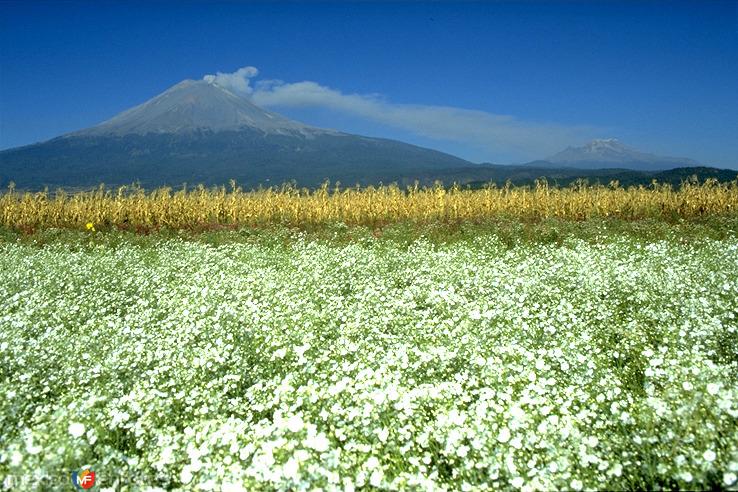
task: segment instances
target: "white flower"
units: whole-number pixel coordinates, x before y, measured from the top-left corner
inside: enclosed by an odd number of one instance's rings
[[[383,477],[383,473],[381,469],[376,469],[371,473],[370,478],[370,485],[377,488],[381,486],[382,481]]]
[[[160,463],[164,464],[164,465],[173,463],[174,461],[174,457],[173,448],[170,446],[166,446],[161,452]]]
[[[20,452],[16,451],[14,451],[11,456],[11,466],[15,467],[19,466],[22,462],[23,460],[23,456]]]
[[[287,427],[290,432],[296,433],[301,431],[304,427],[304,423],[302,418],[298,415],[291,415],[287,421]]]
[[[114,409],[111,413],[112,418],[111,425],[112,427],[116,427],[119,424],[127,422],[131,416],[127,412],[118,410],[119,409]]]
[[[354,492],[355,490],[355,486],[353,481],[351,477],[345,476],[342,481],[343,482],[344,492]]]
[[[189,483],[190,483],[193,477],[192,472],[189,466],[190,465],[185,465],[182,469],[180,475],[180,482],[185,485]]]
[[[729,486],[734,484],[738,479],[736,473],[731,472],[727,472],[723,474],[723,481],[724,485]]]
[[[389,430],[386,428],[382,428],[378,430],[377,429],[376,433],[380,441],[384,443],[388,441],[387,440],[389,436]]]
[[[329,448],[330,442],[328,438],[322,433],[313,436],[309,436],[304,442],[305,446],[313,449],[319,452],[326,452]]]
[[[35,455],[40,453],[43,449],[41,446],[34,445],[33,438],[33,437],[29,435],[27,440],[26,441],[26,452],[30,455]]]
[[[247,489],[243,485],[239,483],[229,482],[224,482],[220,488],[221,492],[247,492]]]
[[[84,424],[75,422],[69,424],[68,429],[69,434],[74,437],[77,438],[81,437],[85,432],[86,429]]]
[[[304,353],[308,350],[309,350],[311,346],[308,342],[304,344],[299,346],[295,346],[294,349],[295,352],[298,357],[303,357]]]
[[[117,460],[95,464],[113,475],[149,467],[161,484],[185,490],[341,490],[385,488],[395,490],[543,490],[597,487],[627,489],[639,468],[633,448],[620,453],[622,441],[659,451],[653,473],[688,490],[713,477],[725,490],[736,487],[738,458],[728,441],[738,410],[729,361],[715,356],[715,340],[735,335],[738,300],[725,295],[721,284],[738,285],[738,240],[653,241],[614,236],[591,242],[571,237],[564,248],[524,241],[510,248],[492,233],[437,246],[424,240],[407,247],[369,241],[345,244],[297,237],[289,247],[256,241],[216,246],[163,238],[150,248],[123,244],[113,247],[43,247],[0,242],[0,314],[0,339],[13,382],[0,390],[15,410],[2,417],[14,431],[0,451],[0,468],[16,477],[49,471],[43,460],[105,454],[111,436],[100,434],[100,426],[124,427],[132,448]],[[96,340],[105,361],[90,352],[82,378],[89,396],[64,403],[52,397],[60,381],[74,380],[79,371],[72,357],[60,359],[52,372],[38,361],[47,353],[62,353],[70,339]],[[630,363],[650,372],[645,385],[636,389],[621,376]],[[649,348],[652,323],[658,323],[661,342],[656,348]],[[130,373],[140,367],[140,384],[130,386]],[[699,416],[689,410],[695,401],[701,402]],[[621,306],[640,307],[620,317]],[[530,337],[545,336],[543,345]]]
[[[509,441],[511,436],[510,430],[506,427],[503,427],[500,431],[497,437],[497,440],[502,443],[505,443]]]
[[[466,418],[464,414],[458,412],[458,410],[454,409],[449,412],[448,418],[449,422],[453,423],[455,425],[460,426],[464,425]]]
[[[294,481],[297,481],[298,477],[299,467],[299,463],[293,456],[284,464],[282,473],[285,477]]]

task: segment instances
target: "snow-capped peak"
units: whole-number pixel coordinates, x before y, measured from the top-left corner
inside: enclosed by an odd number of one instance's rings
[[[641,169],[671,168],[681,166],[693,166],[698,164],[694,161],[683,158],[665,157],[639,151],[623,144],[617,138],[604,138],[594,140],[580,147],[570,147],[544,160],[549,162],[565,166],[593,168],[614,167]]]
[[[618,139],[614,138],[608,138],[606,139],[596,139],[592,140],[589,144],[585,145],[585,149],[591,150],[602,149],[621,149],[625,147],[620,143]]]
[[[215,131],[235,131],[245,129],[254,129],[266,133],[278,133],[301,134],[307,136],[334,132],[309,126],[263,109],[253,104],[248,98],[240,96],[215,80],[185,80],[173,86],[159,95],[96,126],[69,135],[118,135],[160,133],[183,133],[204,130]]]

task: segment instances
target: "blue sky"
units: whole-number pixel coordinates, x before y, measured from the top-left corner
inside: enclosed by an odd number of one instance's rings
[[[643,2],[332,3],[60,2],[48,3],[0,2],[0,148],[29,144],[95,124],[148,99],[181,80],[252,66],[259,72],[247,79],[249,96],[270,109],[311,124],[362,134],[395,138],[453,153],[478,162],[524,162],[597,137],[614,137],[641,150],[661,154],[691,157],[711,166],[738,167],[738,2],[649,3]]]

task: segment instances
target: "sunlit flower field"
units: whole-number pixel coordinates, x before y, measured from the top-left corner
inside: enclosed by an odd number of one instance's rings
[[[100,490],[178,489],[195,490],[352,490],[369,488],[427,490],[679,489],[738,488],[738,239],[652,242],[610,235],[595,242],[569,238],[562,245],[526,244],[509,247],[491,234],[444,245],[420,239],[409,246],[367,238],[345,244],[306,239],[297,233],[287,242],[240,243],[218,246],[167,238],[151,247],[0,244],[0,474],[7,488],[53,488],[71,487],[68,474],[86,465],[95,471]]]

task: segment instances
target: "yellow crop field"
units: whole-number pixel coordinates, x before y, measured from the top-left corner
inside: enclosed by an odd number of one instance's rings
[[[703,183],[688,182],[677,188],[659,184],[625,188],[613,182],[609,186],[580,184],[564,188],[551,187],[544,180],[533,187],[493,186],[475,190],[441,186],[400,188],[395,186],[335,189],[327,184],[315,191],[287,186],[245,192],[233,183],[228,187],[181,189],[163,188],[147,191],[138,187],[122,187],[115,190],[100,188],[94,191],[73,193],[55,192],[23,193],[10,189],[0,197],[0,225],[17,229],[62,228],[187,228],[211,225],[252,225],[284,224],[294,226],[340,222],[350,225],[374,226],[397,222],[444,222],[483,221],[500,217],[534,220],[553,218],[580,220],[601,217],[635,220],[647,218],[668,220],[696,218],[713,215],[733,215],[738,211],[738,180],[728,183],[709,180]]]

